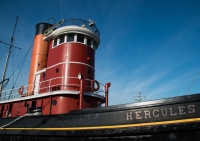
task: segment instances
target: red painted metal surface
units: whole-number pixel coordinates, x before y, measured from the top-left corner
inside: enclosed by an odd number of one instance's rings
[[[42,74],[40,77],[40,82],[42,82],[40,86],[40,94],[48,91],[69,90],[74,90],[78,91],[82,89],[82,95],[74,95],[70,94],[63,96],[56,96],[52,97],[50,109],[51,109],[51,114],[57,114],[66,113],[72,110],[78,109],[87,108],[97,107],[101,99],[97,98],[88,96],[84,96],[84,101],[83,98],[83,92],[92,92],[90,85],[91,85],[91,81],[88,80],[94,80],[94,71],[95,51],[91,48],[83,44],[79,43],[67,43],[59,45],[52,49],[52,40],[49,45],[49,49],[47,66],[47,70],[44,78]],[[80,88],[80,81],[77,77],[80,72],[84,77],[84,82],[83,87]],[[43,109],[45,112],[42,114],[47,114],[47,111]],[[50,90],[46,88],[50,86]],[[56,101],[56,105],[53,105],[55,101]]]
[[[109,88],[111,85],[110,81],[109,83],[106,83],[105,86],[105,97],[106,101],[105,106],[108,106],[108,98]]]
[[[71,90],[79,90],[79,85],[80,85],[79,81],[77,77],[79,72],[80,73],[84,76],[84,79],[94,80],[94,57],[95,51],[91,48],[85,45],[78,43],[68,43],[60,45],[54,48],[53,49],[50,42],[49,49],[47,67],[46,78],[44,79],[48,81],[47,83],[41,85],[41,87],[45,87],[45,85],[52,85],[51,89],[56,86],[60,86],[60,89]],[[90,83],[90,81],[85,81],[84,86],[84,91],[91,92]],[[63,76],[67,77],[64,79],[60,79],[57,77],[63,77]],[[58,78],[51,81],[51,82],[47,80],[49,80],[53,78]],[[87,59],[90,58],[89,60]],[[65,85],[60,85],[63,84]]]
[[[54,96],[52,99],[52,107],[51,114],[62,114],[67,113],[72,110],[78,110],[80,107],[80,99],[79,95],[70,95],[66,96],[63,95],[59,96]],[[99,100],[100,99],[96,98],[91,99],[91,97],[85,96],[84,97],[83,104],[83,108],[88,108],[97,107],[98,105]],[[56,101],[56,104],[53,103]]]
[[[44,98],[42,102],[42,113],[43,115],[47,115],[50,114],[50,106],[51,102],[50,101],[50,97],[46,98]]]

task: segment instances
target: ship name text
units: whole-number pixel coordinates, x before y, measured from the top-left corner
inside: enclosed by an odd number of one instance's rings
[[[126,120],[131,120],[135,119],[138,120],[143,119],[158,118],[167,117],[178,116],[182,115],[191,114],[195,113],[195,105],[189,105],[187,106],[183,106],[171,107],[157,108],[153,108],[148,110],[144,109],[146,110],[141,110],[131,111],[126,113]]]

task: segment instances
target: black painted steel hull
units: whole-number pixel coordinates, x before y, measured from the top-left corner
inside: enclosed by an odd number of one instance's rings
[[[37,116],[29,115],[19,118],[6,118],[0,119],[0,126],[6,126],[0,129],[1,140],[16,140],[20,141],[25,140],[52,140],[50,141],[59,140],[129,140],[156,140],[160,141],[171,140],[200,140],[200,94],[190,95],[177,97],[158,100],[138,103],[120,105],[114,106],[95,108],[72,111],[69,114],[42,116],[42,115]]]

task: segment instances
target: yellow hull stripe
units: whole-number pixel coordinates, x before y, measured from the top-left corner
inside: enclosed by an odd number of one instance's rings
[[[155,122],[143,123],[131,124],[119,125],[103,126],[81,127],[73,127],[59,128],[61,127],[55,128],[0,128],[0,130],[60,130],[58,131],[63,130],[67,131],[72,130],[88,130],[105,129],[109,129],[126,128],[133,127],[150,126],[158,125],[169,124],[173,124],[189,122],[199,122],[200,120],[200,118],[193,118],[189,119],[185,119],[177,120],[165,121]]]

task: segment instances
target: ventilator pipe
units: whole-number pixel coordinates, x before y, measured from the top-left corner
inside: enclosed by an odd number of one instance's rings
[[[109,82],[105,84],[105,99],[106,101],[105,106],[108,106],[108,98],[109,88],[111,85],[111,83]]]

